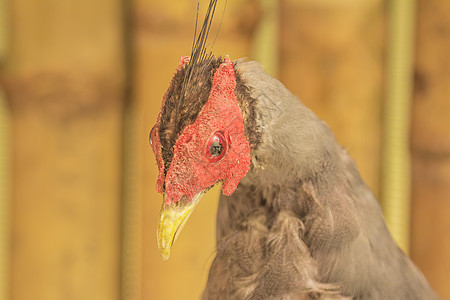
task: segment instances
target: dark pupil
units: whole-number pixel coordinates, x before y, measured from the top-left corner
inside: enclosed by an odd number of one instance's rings
[[[222,153],[223,149],[222,144],[220,142],[216,141],[212,143],[210,147],[210,152],[212,156],[218,156]]]

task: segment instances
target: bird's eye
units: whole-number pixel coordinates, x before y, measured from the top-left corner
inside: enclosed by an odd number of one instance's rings
[[[154,131],[156,126],[153,126],[153,127],[150,132],[149,137],[149,142],[150,146],[152,146],[152,142]]]
[[[211,162],[216,162],[222,159],[225,155],[227,151],[228,147],[228,143],[223,133],[219,131],[213,134],[208,141],[207,145],[206,146],[206,155],[207,159]]]
[[[210,149],[210,154],[214,157],[216,157],[220,155],[223,151],[223,146],[220,141],[215,141],[211,144]]]

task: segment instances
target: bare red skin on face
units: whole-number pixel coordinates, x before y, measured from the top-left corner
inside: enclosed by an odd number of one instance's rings
[[[234,192],[242,178],[246,175],[250,168],[250,146],[245,134],[243,119],[234,91],[236,86],[236,82],[233,64],[227,56],[224,62],[219,67],[214,74],[212,87],[209,98],[196,120],[193,124],[186,127],[179,137],[174,147],[174,155],[165,179],[159,141],[153,143],[153,149],[157,157],[159,172],[157,187],[157,192],[163,192],[163,184],[165,180],[166,204],[177,203],[185,194],[189,202],[195,194],[210,187],[219,181],[223,180],[222,192],[227,196]],[[226,154],[218,162],[211,162],[208,158],[207,152],[209,149],[207,145],[209,140],[217,132],[221,132],[228,142]]]

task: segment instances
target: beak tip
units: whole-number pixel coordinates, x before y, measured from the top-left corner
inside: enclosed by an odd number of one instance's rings
[[[160,228],[158,228],[157,235],[157,242],[159,251],[163,261],[167,261],[168,260],[170,256],[171,244],[173,240],[173,236],[171,234],[170,237],[170,243],[167,242],[167,238],[168,237],[164,236],[163,231],[160,231]]]
[[[168,260],[169,258],[172,245],[174,243],[187,220],[203,194],[203,192],[200,192],[195,195],[191,201],[187,202],[182,202],[177,206],[166,204],[164,200],[161,210],[159,222],[157,230],[157,241],[161,256],[164,261]]]

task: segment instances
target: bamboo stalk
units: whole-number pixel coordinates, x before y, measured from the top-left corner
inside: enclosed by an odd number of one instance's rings
[[[412,90],[413,49],[415,21],[415,1],[405,0],[390,1],[389,18],[390,25],[388,42],[387,83],[387,95],[385,104],[382,148],[383,156],[382,162],[381,185],[382,201],[386,222],[394,238],[405,253],[409,252],[410,219],[411,175],[411,161],[409,148],[410,144],[410,125]]]
[[[0,300],[4,300],[9,299],[10,250],[10,192],[9,188],[10,184],[9,177],[10,179],[10,142],[10,118],[9,108],[7,104],[5,96],[0,85]],[[5,0],[0,0],[0,65],[3,61],[7,52],[7,8]]]
[[[137,300],[141,299],[141,277],[142,255],[141,251],[142,245],[142,181],[143,173],[142,148],[138,139],[143,136],[139,133],[142,126],[142,120],[138,117],[137,110],[133,104],[125,108],[123,149],[124,149],[123,187],[122,236],[121,298],[123,300]]]
[[[10,159],[10,131],[9,108],[7,105],[5,96],[0,89],[0,300],[4,300],[9,299],[9,285],[10,263],[10,192],[9,188],[10,184],[9,177],[10,179]]]
[[[142,114],[139,113],[140,109],[139,104],[134,97],[133,88],[132,76],[134,69],[134,61],[133,56],[134,42],[132,28],[132,4],[126,0],[122,0],[122,7],[124,30],[124,34],[125,86],[126,88],[123,127],[123,141],[122,146],[123,152],[122,199],[122,212],[121,279],[120,300],[140,300],[142,297],[142,239],[143,235],[142,230],[142,215],[143,169],[142,136]]]
[[[256,30],[253,41],[253,59],[259,62],[263,65],[266,72],[275,77],[276,77],[279,69],[279,39],[280,17],[280,5],[279,1],[267,0],[260,0],[261,5],[263,12],[258,28]]]
[[[0,62],[1,64],[6,55],[7,51],[7,41],[8,39],[7,30],[8,19],[7,8],[8,10],[6,0],[0,0]]]

